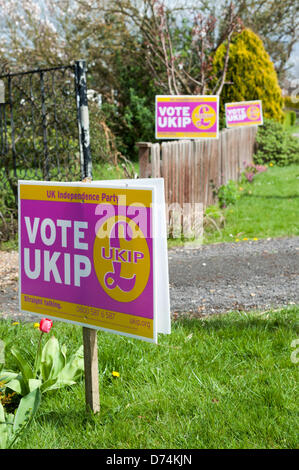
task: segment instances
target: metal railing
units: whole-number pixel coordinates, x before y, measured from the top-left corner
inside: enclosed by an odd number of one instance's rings
[[[0,241],[8,239],[16,234],[17,226],[17,179],[29,179],[67,181],[80,180],[87,176],[91,176],[92,169],[89,139],[89,126],[86,77],[86,65],[84,61],[78,61],[73,65],[38,69],[17,73],[10,73],[0,76]]]

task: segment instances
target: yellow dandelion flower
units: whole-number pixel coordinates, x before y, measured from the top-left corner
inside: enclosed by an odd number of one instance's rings
[[[18,325],[19,325],[19,322],[17,321],[12,323],[13,326]]]
[[[37,329],[38,327],[39,329],[40,324],[38,323],[34,323],[33,327]]]
[[[245,237],[244,236],[243,240],[246,241],[249,239]]]
[[[269,163],[269,167],[270,165],[272,168],[273,164],[274,163]]]
[[[237,242],[241,241],[237,238],[234,240]]]
[[[115,377],[120,377],[120,376],[119,372],[115,371],[112,371],[112,376]]]
[[[252,239],[255,241],[257,241],[259,239],[255,237],[255,238]]]

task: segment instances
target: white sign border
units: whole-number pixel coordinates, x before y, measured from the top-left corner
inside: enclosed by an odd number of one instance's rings
[[[258,126],[263,125],[264,121],[263,114],[262,100],[251,100],[249,101],[233,102],[229,103],[225,103],[225,117],[226,127],[227,129],[238,128],[243,128],[254,127]],[[227,121],[226,112],[227,105],[242,105],[249,104],[252,103],[258,103],[260,104],[261,112],[262,116],[261,123],[255,124],[257,123],[243,125],[239,123],[239,125],[228,125]]]

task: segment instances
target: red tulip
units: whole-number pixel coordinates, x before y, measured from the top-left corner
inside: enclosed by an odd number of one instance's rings
[[[50,329],[51,330],[53,323],[53,321],[49,319],[45,318],[44,318],[42,319],[41,319],[39,327],[40,331],[42,331],[44,333],[49,333]]]

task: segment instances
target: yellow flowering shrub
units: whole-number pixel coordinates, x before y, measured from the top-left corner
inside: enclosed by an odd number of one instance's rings
[[[224,104],[230,102],[234,102],[256,100],[262,100],[263,112],[264,117],[282,122],[284,117],[283,110],[283,99],[276,72],[273,64],[268,54],[265,49],[262,41],[254,32],[249,29],[245,29],[240,33],[235,35],[232,40],[230,47],[230,53],[228,69],[226,81],[233,84],[225,84],[220,98],[220,110],[224,113]],[[226,52],[226,45],[222,44],[217,50],[215,54],[213,64],[215,73],[219,75],[221,69],[222,69]]]

